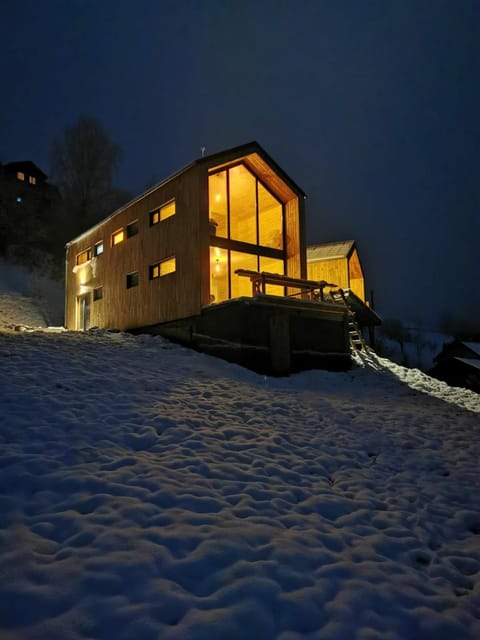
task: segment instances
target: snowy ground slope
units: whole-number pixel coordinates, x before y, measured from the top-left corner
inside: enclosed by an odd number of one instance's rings
[[[60,334],[0,334],[0,637],[4,640],[134,639],[199,640],[240,639],[423,640],[480,638],[480,484],[478,466],[480,446],[479,395],[458,390],[454,404],[427,394],[449,389],[425,376],[382,361],[383,370],[361,368],[345,373],[307,372],[285,379],[271,379],[173,345],[159,338],[110,333]],[[409,387],[409,374],[422,391]]]

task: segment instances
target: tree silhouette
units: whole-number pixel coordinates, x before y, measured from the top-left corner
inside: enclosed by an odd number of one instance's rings
[[[51,179],[57,185],[63,198],[65,215],[63,227],[64,242],[69,240],[100,220],[130,198],[129,194],[112,186],[113,177],[121,159],[121,149],[111,138],[96,118],[82,116],[73,127],[68,128],[53,140],[51,152]]]

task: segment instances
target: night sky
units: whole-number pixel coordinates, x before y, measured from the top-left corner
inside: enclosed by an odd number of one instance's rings
[[[480,186],[480,2],[476,0],[246,0],[240,1],[210,0],[42,0],[15,2],[0,0],[0,162],[31,159],[48,173],[51,139],[83,115],[96,116],[123,150],[123,160],[115,182],[135,195],[201,155],[202,145],[209,154],[256,139],[307,194],[307,241],[311,243],[355,238],[365,269],[368,289],[374,289],[378,313],[431,327],[448,310],[454,315],[480,314]]]

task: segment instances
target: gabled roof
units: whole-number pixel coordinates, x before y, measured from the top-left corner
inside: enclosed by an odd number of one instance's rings
[[[68,246],[77,241],[120,213],[136,202],[141,200],[156,190],[184,173],[193,167],[199,164],[207,164],[211,169],[217,165],[227,165],[238,160],[250,158],[252,159],[251,165],[255,165],[256,160],[260,159],[260,166],[263,162],[263,168],[267,165],[274,171],[287,186],[287,191],[294,191],[301,197],[307,197],[303,191],[279,166],[256,141],[255,141],[197,159],[177,171],[126,203],[106,217],[65,244]]]
[[[305,193],[290,177],[275,161],[263,148],[256,140],[248,143],[197,159],[193,164],[200,163],[207,163],[211,167],[217,165],[228,164],[237,158],[242,159],[257,154],[265,163],[271,167],[278,176],[294,191],[299,195],[306,197]]]
[[[480,343],[478,342],[464,342],[463,344],[469,349],[473,352],[480,357]]]
[[[472,359],[466,358],[456,357],[453,359],[461,362],[475,369],[476,369],[480,370],[480,359]]]
[[[355,240],[345,240],[347,241],[331,242],[307,246],[307,262],[311,262],[343,258],[348,258],[352,252],[355,246]]]

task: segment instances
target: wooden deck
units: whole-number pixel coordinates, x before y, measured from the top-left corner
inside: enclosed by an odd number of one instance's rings
[[[199,315],[157,325],[134,331],[158,334],[201,351],[244,366],[260,373],[272,375],[286,375],[296,371],[318,368],[332,370],[345,370],[351,367],[351,360],[347,326],[348,319],[345,307],[327,302],[258,294],[253,297],[244,297],[206,306]]]

